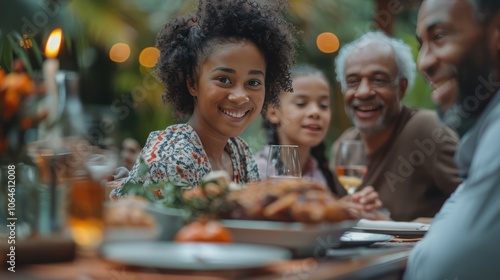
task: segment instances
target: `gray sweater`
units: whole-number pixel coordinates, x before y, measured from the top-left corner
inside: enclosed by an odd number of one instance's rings
[[[456,160],[461,172],[466,179],[446,202],[441,210],[432,223],[430,229],[422,241],[415,246],[409,259],[405,279],[500,279],[500,262],[498,258],[500,254],[500,110],[500,95],[498,91],[485,110],[474,125],[463,137],[457,152]]]

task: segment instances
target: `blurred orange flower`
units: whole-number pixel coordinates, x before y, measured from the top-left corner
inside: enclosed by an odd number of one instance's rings
[[[0,156],[4,159],[15,160],[22,151],[26,143],[25,138],[25,134],[27,130],[36,126],[42,120],[47,116],[46,112],[39,112],[37,104],[39,100],[43,97],[45,91],[42,87],[37,85],[25,70],[24,66],[21,60],[14,61],[14,67],[12,73],[6,73],[0,68]]]

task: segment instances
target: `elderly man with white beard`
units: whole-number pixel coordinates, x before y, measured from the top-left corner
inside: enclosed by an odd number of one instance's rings
[[[409,47],[399,40],[389,37],[381,32],[370,32],[343,47],[336,60],[336,73],[342,89],[345,110],[354,126],[345,131],[334,143],[330,160],[330,166],[334,171],[341,142],[345,140],[363,140],[368,159],[367,169],[359,190],[366,186],[373,186],[393,220],[408,221],[421,217],[432,217],[438,212],[445,201],[461,182],[454,160],[455,153],[459,139],[454,131],[439,121],[436,113],[430,110],[412,108],[401,103],[415,76],[416,67]]]

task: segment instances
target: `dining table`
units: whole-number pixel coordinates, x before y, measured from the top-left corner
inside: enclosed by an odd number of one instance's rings
[[[5,266],[0,273],[0,279],[25,280],[31,279],[36,280],[48,279],[52,280],[75,279],[117,280],[162,279],[258,279],[262,280],[271,279],[401,279],[406,267],[406,263],[411,250],[417,242],[392,241],[390,242],[378,242],[368,246],[349,248],[332,249],[320,257],[303,257],[277,261],[256,268],[204,270],[194,269],[169,269],[129,265],[107,259],[101,255],[89,256],[81,256],[75,255],[70,259],[45,263],[28,263],[17,266],[15,272],[8,271]]]

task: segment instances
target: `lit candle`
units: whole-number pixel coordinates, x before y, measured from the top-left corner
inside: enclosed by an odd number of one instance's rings
[[[62,39],[62,30],[59,27],[50,33],[45,48],[45,53],[46,59],[43,64],[43,75],[47,90],[46,102],[45,107],[48,114],[46,120],[40,124],[40,129],[41,139],[47,140],[47,148],[51,149],[52,155],[49,160],[50,171],[51,171],[49,184],[50,206],[49,212],[50,214],[50,229],[52,233],[58,230],[57,210],[59,204],[57,196],[57,176],[55,167],[57,148],[61,146],[61,132],[59,127],[50,127],[56,122],[59,115],[58,109],[59,105],[58,90],[56,80],[56,76],[59,70],[59,60],[57,59]]]
[[[41,137],[46,139],[48,135],[47,127],[54,123],[58,116],[58,110],[59,104],[56,80],[56,75],[59,70],[59,60],[56,58],[59,52],[62,39],[62,30],[59,27],[51,32],[47,41],[45,48],[45,55],[47,58],[43,64],[43,75],[47,90],[46,107],[48,115],[46,120],[41,124]]]

